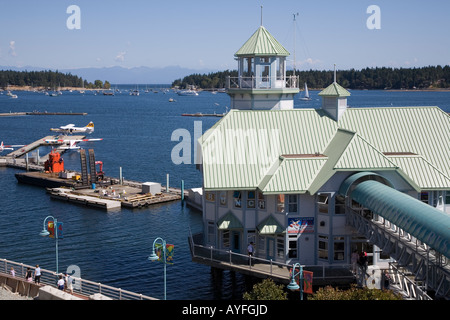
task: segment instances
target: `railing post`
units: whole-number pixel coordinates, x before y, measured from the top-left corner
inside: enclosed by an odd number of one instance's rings
[[[213,246],[210,246],[210,260],[212,263],[213,259]]]
[[[229,251],[229,257],[230,265],[232,265],[232,260],[231,255],[232,251],[230,249]]]

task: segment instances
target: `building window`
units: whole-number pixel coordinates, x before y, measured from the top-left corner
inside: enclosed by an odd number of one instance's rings
[[[329,206],[328,205],[330,197],[330,194],[326,193],[322,193],[317,195],[317,201],[319,212],[319,213],[323,213],[328,214],[329,210]]]
[[[345,214],[345,198],[342,196],[336,196],[335,201],[335,214]]]
[[[258,192],[258,208],[264,210],[266,209],[265,199],[264,195],[260,192]]]
[[[319,259],[329,260],[328,259],[328,236],[324,236],[320,235],[317,237],[319,238],[318,247],[318,253]]]
[[[262,236],[258,236],[258,240],[257,245],[258,256],[260,256],[260,257],[264,255],[266,251],[266,237]]]
[[[215,229],[214,222],[210,221],[208,222],[207,233],[207,240],[209,244],[214,244],[215,242]]]
[[[230,231],[228,230],[223,230],[222,233],[222,248],[226,249],[230,248]]]
[[[427,204],[429,203],[429,193],[427,192],[421,192],[420,199],[423,202]]]
[[[277,196],[277,212],[280,212],[278,213],[284,212],[285,206],[285,198],[284,194],[280,194],[278,195]]]
[[[247,194],[247,208],[255,208],[255,191],[248,191]]]
[[[297,257],[297,235],[290,235],[289,238],[289,244],[288,257],[294,259],[298,258]]]
[[[285,58],[283,57],[277,57],[277,79],[284,79],[285,72],[284,69],[285,63]]]
[[[345,258],[345,246],[344,237],[334,237],[334,260],[337,261],[343,261]]]
[[[206,192],[206,193],[205,197],[207,201],[211,202],[215,202],[215,193],[213,192]]]
[[[220,200],[220,205],[225,206],[227,206],[227,192],[225,191],[221,191],[219,197],[220,197],[219,202]]]
[[[277,249],[277,258],[282,259],[284,260],[285,254],[285,239],[284,235],[283,235],[276,237]]]
[[[252,241],[254,245],[256,242],[256,230],[252,229],[247,231],[247,244],[250,244]],[[254,250],[256,249],[254,246]]]
[[[288,205],[289,213],[297,213],[298,210],[297,201],[298,198],[297,195],[289,195],[288,198]]]
[[[241,192],[239,191],[234,191],[233,196],[234,203],[234,207],[239,208],[241,208]]]

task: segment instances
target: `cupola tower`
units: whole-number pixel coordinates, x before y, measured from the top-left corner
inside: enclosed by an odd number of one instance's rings
[[[265,27],[261,25],[256,31],[235,54],[236,59],[238,62],[238,76],[227,78],[227,92],[231,99],[231,109],[259,110],[277,110],[294,109],[293,96],[299,92],[298,85],[298,78],[294,76],[286,77],[286,57],[290,55],[288,51],[273,37]]]

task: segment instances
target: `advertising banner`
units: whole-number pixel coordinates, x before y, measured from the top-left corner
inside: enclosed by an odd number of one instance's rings
[[[288,234],[310,233],[314,233],[314,218],[312,217],[305,217],[303,218],[288,218]]]

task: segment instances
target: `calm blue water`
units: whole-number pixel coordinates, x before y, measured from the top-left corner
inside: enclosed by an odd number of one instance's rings
[[[39,237],[44,218],[51,214],[64,224],[64,239],[59,241],[59,268],[62,272],[70,265],[79,265],[83,278],[162,299],[163,295],[163,264],[148,262],[154,238],[160,237],[175,245],[175,264],[167,266],[167,298],[180,300],[189,299],[219,299],[240,298],[249,282],[243,276],[227,273],[219,280],[212,277],[209,267],[191,262],[187,239],[190,227],[193,233],[202,231],[201,213],[182,207],[180,202],[176,202],[139,209],[108,213],[104,211],[51,200],[43,188],[18,184],[14,175],[18,170],[0,167],[0,257],[30,265],[39,264],[46,269],[55,270],[55,244],[53,239]],[[125,178],[140,181],[153,181],[166,184],[166,173],[170,173],[170,185],[179,187],[183,179],[187,188],[201,186],[201,176],[194,165],[174,165],[171,160],[171,150],[179,142],[171,140],[172,131],[180,128],[188,130],[194,139],[194,121],[202,121],[203,133],[221,118],[202,118],[182,117],[181,113],[223,113],[229,105],[229,95],[204,92],[195,97],[183,97],[172,93],[145,93],[141,91],[140,96],[129,96],[128,92],[109,96],[63,92],[62,96],[54,98],[41,93],[17,92],[19,99],[10,99],[4,94],[0,96],[0,113],[25,111],[88,112],[88,116],[40,116],[0,117],[0,139],[7,144],[26,144],[50,134],[49,128],[72,123],[78,126],[84,126],[90,121],[95,122],[95,132],[89,137],[105,139],[102,141],[83,145],[95,149],[96,160],[103,161],[106,175],[118,177],[121,166]],[[403,106],[436,105],[450,113],[450,92],[409,92],[353,91],[348,104],[352,106]],[[79,170],[79,154],[72,151],[64,155],[66,168]],[[305,102],[296,99],[295,107],[320,107],[317,91],[310,91],[313,101]],[[172,98],[177,101],[171,104],[168,98]]]

